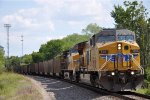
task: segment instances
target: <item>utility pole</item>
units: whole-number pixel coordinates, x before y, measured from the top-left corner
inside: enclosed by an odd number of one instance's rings
[[[6,27],[7,35],[7,60],[8,66],[6,67],[9,67],[9,28],[12,26],[9,24],[4,24],[5,29]]]
[[[22,45],[22,57],[23,55],[23,40],[24,42],[23,37],[25,36],[21,35],[21,39]]]
[[[21,35],[21,39],[22,45],[22,64],[23,62],[23,40],[24,42],[23,37],[25,36]]]

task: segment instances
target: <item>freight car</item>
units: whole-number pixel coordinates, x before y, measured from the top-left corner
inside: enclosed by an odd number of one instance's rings
[[[144,71],[140,64],[140,49],[135,39],[135,35],[132,31],[125,29],[103,29],[102,31],[92,36],[89,40],[89,41],[82,42],[75,45],[69,50],[65,51],[61,54],[48,61],[41,62],[34,64],[32,64],[27,67],[21,67],[22,69],[28,73],[40,75],[49,75],[56,76],[78,82],[82,81],[87,82],[93,85],[93,86],[103,88],[112,91],[120,91],[136,89],[142,85],[143,79]],[[25,69],[28,68],[27,70]]]

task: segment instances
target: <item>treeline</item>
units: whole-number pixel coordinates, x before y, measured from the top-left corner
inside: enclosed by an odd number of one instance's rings
[[[47,60],[49,60],[53,58],[59,54],[63,52],[62,51],[68,50],[76,44],[83,41],[87,41],[91,36],[92,35],[97,33],[103,28],[99,27],[96,23],[92,23],[88,25],[83,29],[82,30],[82,34],[74,33],[65,37],[61,39],[57,39],[51,40],[46,43],[41,45],[41,47],[40,47],[38,52],[33,52],[30,54],[25,54],[23,57],[13,56],[10,57],[7,61],[7,63],[5,63],[6,66],[10,66],[6,68],[9,70],[13,70],[17,68],[19,68],[17,67],[23,64],[28,64],[40,62]],[[8,61],[8,60],[9,60],[9,64]]]
[[[63,52],[62,51],[68,50],[76,44],[80,42],[87,41],[91,36],[92,35],[98,33],[102,28],[95,23],[92,23],[88,25],[83,29],[82,30],[82,34],[74,33],[65,37],[61,39],[57,39],[51,40],[46,43],[41,45],[41,47],[40,47],[38,52],[33,52],[33,53],[28,55],[24,55],[22,58],[22,62],[26,64],[33,63],[41,62],[42,61],[49,60],[53,58],[59,54]]]
[[[71,47],[77,43],[88,40],[89,36],[88,38],[88,35],[82,35],[74,33],[75,34],[69,35],[66,37],[62,39],[51,40],[46,43],[47,44],[42,44],[39,50],[39,52],[34,52],[30,55],[32,55],[33,62],[38,62],[51,59],[58,55],[59,54],[63,51],[70,49]]]
[[[30,54],[26,54],[22,57],[15,56],[11,56],[7,61],[6,66],[9,71],[13,71],[14,69],[18,68],[18,66],[26,64],[30,64],[40,62],[47,60],[49,60],[53,58],[62,52],[62,51],[67,50],[77,43],[79,43],[79,42],[88,40],[89,36],[87,35],[82,35],[75,33],[71,35],[69,35],[66,37],[62,39],[59,39],[51,40],[44,44],[42,44],[38,52],[34,52]],[[9,59],[9,64],[8,62]],[[10,67],[7,67],[8,66]]]

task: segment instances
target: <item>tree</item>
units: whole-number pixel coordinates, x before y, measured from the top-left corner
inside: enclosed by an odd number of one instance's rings
[[[138,3],[137,1],[129,2],[131,1],[124,1],[124,4],[125,8],[121,6],[118,5],[117,7],[115,4],[114,9],[111,13],[111,15],[114,19],[116,24],[115,24],[117,28],[130,28],[132,30],[136,30],[138,25],[142,25],[138,23],[142,21],[145,21],[145,19],[147,15],[146,9],[145,8],[142,4],[142,2]]]
[[[34,52],[30,55],[32,55],[33,62],[36,63],[43,61],[44,61],[44,54],[43,53],[35,52]]]
[[[150,27],[149,29],[149,24],[147,16],[148,13],[147,13],[145,8],[142,3],[141,1],[140,3],[136,1],[131,2],[129,1],[125,1],[124,3],[124,7],[118,5],[116,6],[115,4],[114,9],[111,13],[111,15],[114,19],[116,24],[115,23],[116,28],[126,28],[131,30],[135,32],[136,34],[137,41],[141,49],[141,61],[142,65],[148,65],[149,63],[149,58],[150,54],[148,48],[150,48],[149,44],[150,42],[149,37],[150,39],[149,31]]]
[[[90,36],[85,35],[81,35],[76,33],[69,35],[61,40],[65,43],[64,44],[63,46],[64,50],[67,50],[74,46],[76,44],[80,42],[87,41],[89,37]]]
[[[58,39],[57,40],[53,40],[49,41],[45,44],[41,45],[40,50],[39,48],[39,52],[44,54],[44,60],[48,60],[53,58],[57,55],[61,53],[63,50],[63,45],[64,45],[63,41],[62,41]]]
[[[9,67],[7,69],[8,71],[12,71],[20,66],[20,61],[21,61],[19,57],[17,56],[11,56],[9,59]]]
[[[27,55],[27,54],[22,57],[22,62],[26,64],[29,64],[33,62],[32,57],[32,55],[31,54]]]
[[[92,24],[87,25],[85,29],[82,29],[82,33],[84,33],[90,37],[95,34],[101,31],[103,29],[95,23],[90,23]]]

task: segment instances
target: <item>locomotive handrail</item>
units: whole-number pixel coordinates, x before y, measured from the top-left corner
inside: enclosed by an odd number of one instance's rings
[[[111,57],[109,58],[109,60],[106,61],[101,67],[98,71],[102,70],[106,66],[107,62],[109,62],[111,60]],[[112,56],[112,55],[111,55]]]
[[[132,54],[130,54],[133,60],[138,67],[139,68],[141,69],[141,74],[144,75],[144,71],[143,67],[139,66],[141,65],[139,64],[138,63],[135,59]]]

